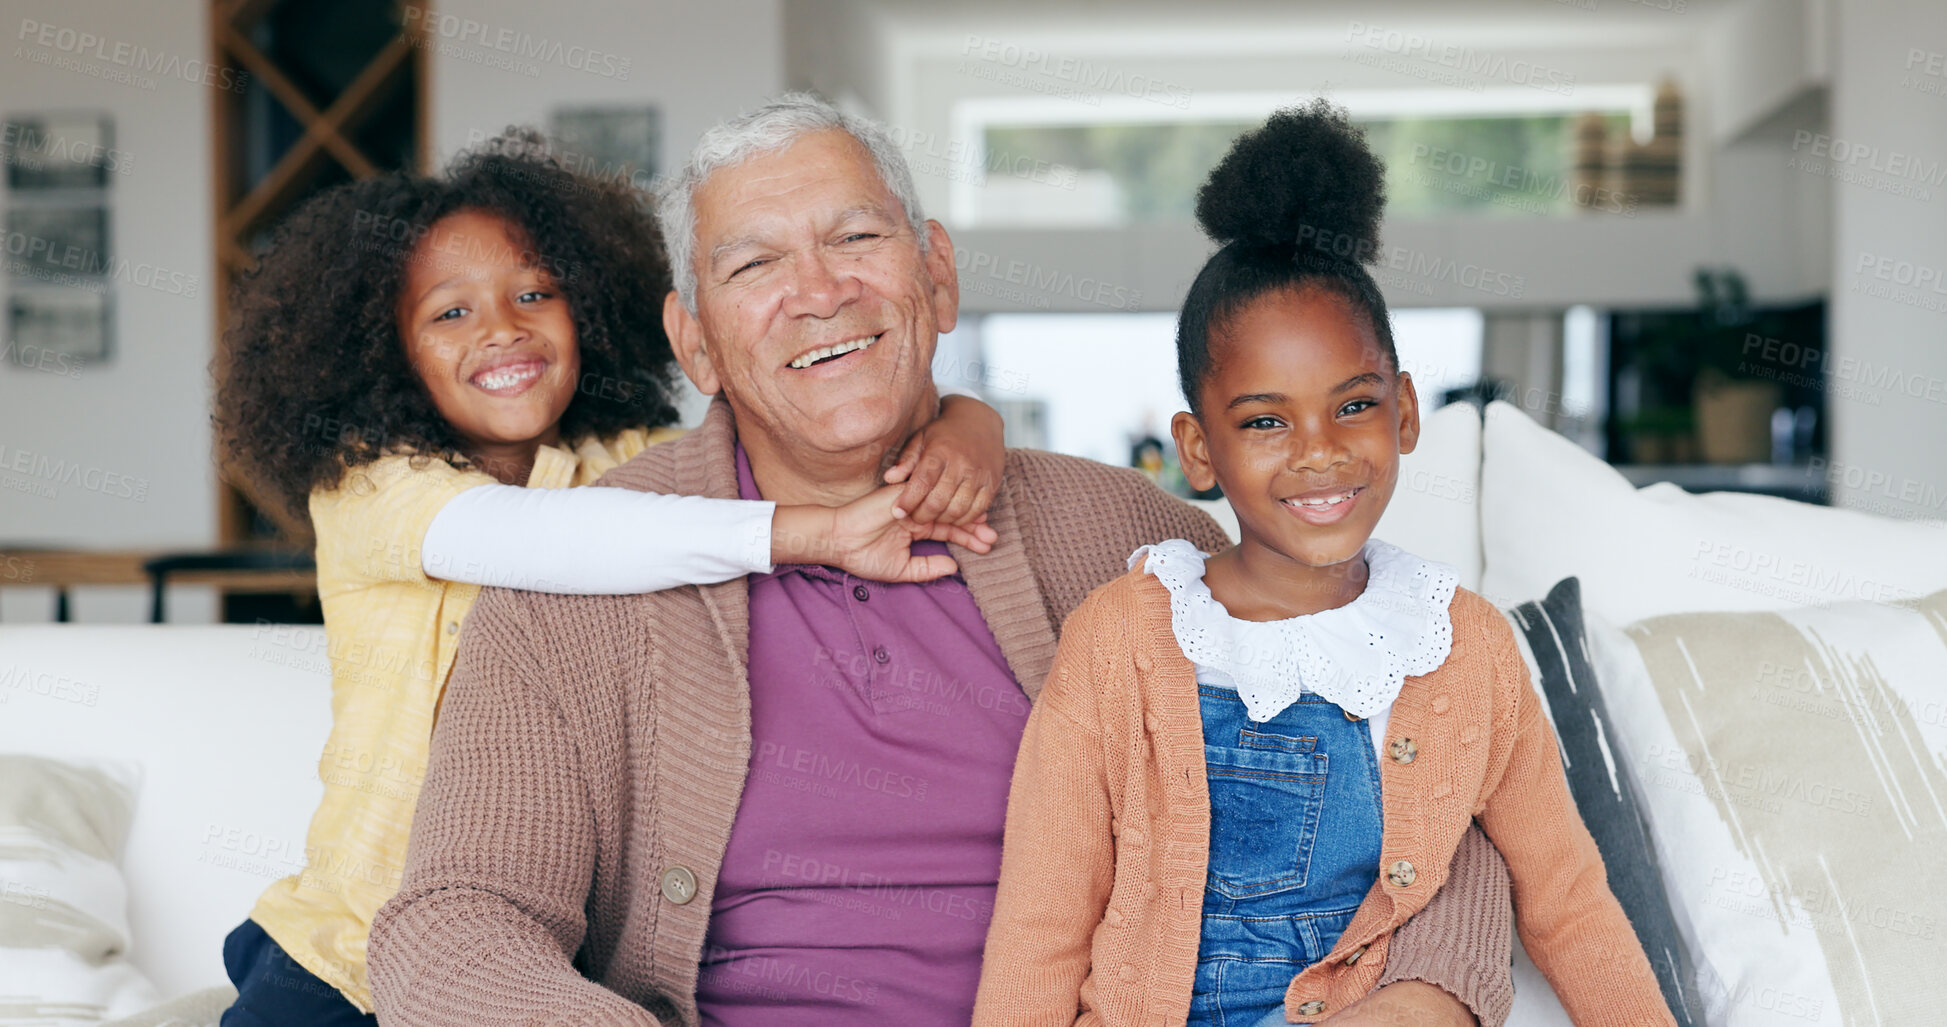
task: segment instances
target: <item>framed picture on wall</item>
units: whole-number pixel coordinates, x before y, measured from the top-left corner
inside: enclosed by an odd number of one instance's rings
[[[105,359],[110,353],[111,303],[107,289],[33,287],[21,284],[17,279],[8,299],[7,330],[16,354],[64,356],[91,363]]]
[[[93,203],[80,205],[57,205],[15,206],[7,211],[4,257],[9,274],[17,280],[93,285],[109,269],[108,211],[104,205]]]
[[[652,105],[642,106],[577,106],[556,108],[551,117],[550,134],[558,156],[574,171],[602,180],[624,182],[645,190],[659,173],[662,129],[660,108]]]
[[[8,186],[14,191],[105,188],[110,173],[124,171],[129,156],[114,149],[112,120],[104,114],[85,112],[9,116],[0,126],[0,159],[6,163]]]

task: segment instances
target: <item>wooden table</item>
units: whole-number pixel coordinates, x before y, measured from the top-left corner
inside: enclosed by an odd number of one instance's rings
[[[196,550],[126,550],[104,551],[44,548],[0,548],[0,586],[43,586],[57,589],[56,621],[69,622],[68,588],[79,586],[149,586],[157,595],[151,618],[160,623],[160,594],[165,585],[198,585],[245,593],[314,593],[317,585],[314,569],[211,569],[171,570],[161,577],[147,570],[149,562],[166,557],[261,553],[274,551],[259,549]]]

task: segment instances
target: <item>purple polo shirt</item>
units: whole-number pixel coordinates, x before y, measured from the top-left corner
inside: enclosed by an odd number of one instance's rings
[[[748,776],[717,883],[696,995],[703,1023],[739,1026],[966,1024],[970,1019],[999,870],[1005,807],[1014,762],[1031,703],[1016,682],[975,601],[958,575],[919,585],[867,581],[825,566],[789,565],[749,578],[752,757]],[[761,499],[741,445],[737,461],[741,498]],[[916,552],[945,552],[943,543],[924,542]]]

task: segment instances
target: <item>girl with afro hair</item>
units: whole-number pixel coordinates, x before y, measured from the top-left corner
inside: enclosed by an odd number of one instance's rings
[[[670,279],[655,226],[633,190],[566,170],[532,133],[514,132],[462,156],[440,177],[393,172],[319,194],[280,227],[255,269],[242,276],[216,369],[218,449],[232,475],[313,528],[333,691],[333,728],[319,765],[325,793],[308,828],[304,872],[273,883],[225,945],[225,963],[240,993],[223,1024],[375,1024],[364,956],[373,914],[398,889],[434,720],[465,618],[482,585],[577,594],[622,594],[718,582],[788,563],[825,563],[879,581],[926,581],[955,571],[951,557],[912,555],[915,538],[946,540],[986,553],[996,537],[983,521],[1003,461],[999,416],[966,394],[945,400],[942,416],[908,443],[877,492],[839,509],[583,487],[673,432],[675,361],[661,321]]]
[[[1342,112],[1321,101],[1279,113],[1237,141],[1198,193],[1197,219],[1220,246],[1191,285],[1179,322],[1179,376],[1188,406],[1171,424],[1186,478],[1199,490],[1219,485],[1238,515],[1240,543],[1213,555],[1177,538],[1137,549],[1127,575],[1095,592],[1065,623],[1056,660],[1027,726],[1010,793],[1001,873],[975,1014],[975,1024],[1231,1025],[1374,1021],[1392,933],[1429,902],[1459,855],[1479,850],[1476,822],[1506,860],[1524,946],[1579,1025],[1673,1024],[1645,952],[1607,884],[1601,858],[1569,794],[1556,741],[1505,618],[1482,597],[1458,586],[1456,572],[1371,537],[1421,427],[1412,379],[1398,365],[1384,299],[1365,265],[1378,257],[1383,167]],[[1473,1010],[1485,1024],[1507,1010]]]

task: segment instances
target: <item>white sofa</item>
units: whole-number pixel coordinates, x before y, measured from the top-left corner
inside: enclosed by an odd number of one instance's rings
[[[0,690],[0,751],[137,762],[146,776],[124,862],[131,893],[131,958],[167,996],[225,983],[220,944],[268,883],[302,867],[306,821],[321,791],[314,769],[330,723],[323,630],[284,626],[170,627],[0,626],[0,668],[12,668]],[[1612,470],[1498,403],[1483,421],[1471,408],[1447,408],[1430,415],[1419,450],[1404,460],[1399,490],[1379,529],[1380,537],[1458,568],[1462,583],[1505,605],[1537,597],[1560,575],[1581,574],[1588,608],[1621,623],[1662,601],[1669,610],[1797,605],[1735,588],[1714,599],[1702,582],[1684,592],[1641,570],[1657,562],[1698,560],[1697,538],[1681,525],[1708,522],[1707,536],[1762,537],[1767,545],[1827,545],[1831,536],[1871,529],[1860,550],[1888,550],[1900,567],[1880,576],[1913,593],[1947,587],[1947,531],[1745,495],[1688,497],[1665,488],[1631,490]],[[1542,1027],[1570,1022],[1537,972],[1518,956],[1515,1027]],[[1665,540],[1615,544],[1605,514],[1642,522],[1646,508],[1673,519]],[[1932,543],[1926,553],[1912,553],[1914,539]]]

